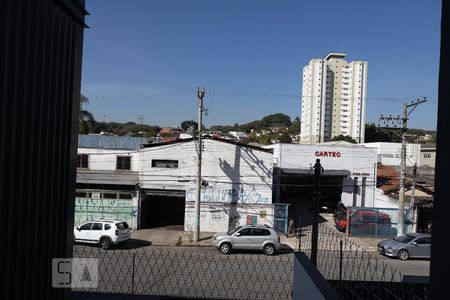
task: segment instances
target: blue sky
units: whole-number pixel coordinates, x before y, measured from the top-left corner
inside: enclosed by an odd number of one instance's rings
[[[399,1],[297,1],[236,0],[218,1],[190,1],[159,0],[101,1],[87,0],[87,10],[92,14],[85,19],[90,28],[85,30],[82,82],[82,93],[91,100],[85,108],[94,113],[97,120],[139,122],[137,117],[144,114],[143,123],[164,126],[176,126],[184,120],[197,118],[196,88],[203,85],[206,89],[205,105],[209,113],[204,119],[205,126],[244,123],[258,119],[266,115],[279,112],[287,114],[293,118],[300,115],[302,67],[311,59],[324,57],[328,52],[345,50],[348,61],[357,60],[369,61],[366,115],[367,122],[377,122],[380,114],[402,114],[402,103],[426,96],[430,102],[419,106],[411,116],[409,127],[431,129],[436,128],[440,29],[440,1],[407,0]]]

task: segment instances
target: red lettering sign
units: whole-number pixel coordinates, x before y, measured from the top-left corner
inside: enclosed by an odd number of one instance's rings
[[[315,151],[315,156],[322,157],[341,157],[341,153],[336,151]]]

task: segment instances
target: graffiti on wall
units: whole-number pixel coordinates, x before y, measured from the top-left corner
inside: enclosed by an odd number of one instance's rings
[[[263,204],[269,204],[269,198],[262,195],[253,187],[252,190],[244,190],[243,187],[233,188],[222,188],[211,186],[202,187],[201,192],[201,202],[216,203],[228,203],[233,204],[240,203]],[[189,188],[186,192],[186,201],[195,201],[196,193],[196,188]]]
[[[137,207],[133,206],[133,200],[113,199],[102,199],[80,198],[75,198],[75,218],[74,222],[76,226],[95,219],[106,218],[111,218],[125,221],[133,228],[137,221]]]

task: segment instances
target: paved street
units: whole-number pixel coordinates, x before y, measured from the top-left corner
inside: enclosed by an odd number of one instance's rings
[[[293,280],[293,255],[292,251],[269,257],[261,253],[253,252],[241,252],[223,256],[216,248],[172,247],[165,247],[144,246],[137,244],[137,248],[133,248],[133,242],[124,249],[111,250],[105,251],[97,247],[77,245],[74,248],[74,257],[90,257],[99,259],[99,285],[98,292],[105,292],[145,294],[230,299],[290,299]]]

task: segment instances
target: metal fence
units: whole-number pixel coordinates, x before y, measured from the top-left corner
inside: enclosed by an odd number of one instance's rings
[[[378,208],[356,207],[349,207],[348,222],[349,236],[372,236],[393,237],[397,235],[398,227],[398,209],[392,208]],[[404,209],[404,217],[405,223],[403,229],[403,233],[408,233],[410,221],[409,209]]]
[[[98,247],[75,245],[73,252],[74,257],[81,258],[98,258],[98,287],[94,289],[73,289],[76,291],[129,294],[142,294],[174,297],[220,299],[291,299],[293,282],[293,254],[270,256],[252,253],[234,253],[230,255],[222,255],[215,249],[200,250],[196,248],[165,248],[149,247],[127,250],[114,249],[106,251]]]
[[[345,234],[338,231],[326,220],[320,217],[318,240],[317,263],[317,268],[320,272],[331,284],[336,290],[342,299],[429,299],[429,284],[415,284],[404,282],[403,275],[395,268],[387,264],[377,257],[374,253],[370,253],[360,246],[357,242],[346,237]],[[299,229],[299,248],[309,257],[311,257],[311,228],[312,216],[310,211],[304,210],[297,210]]]

